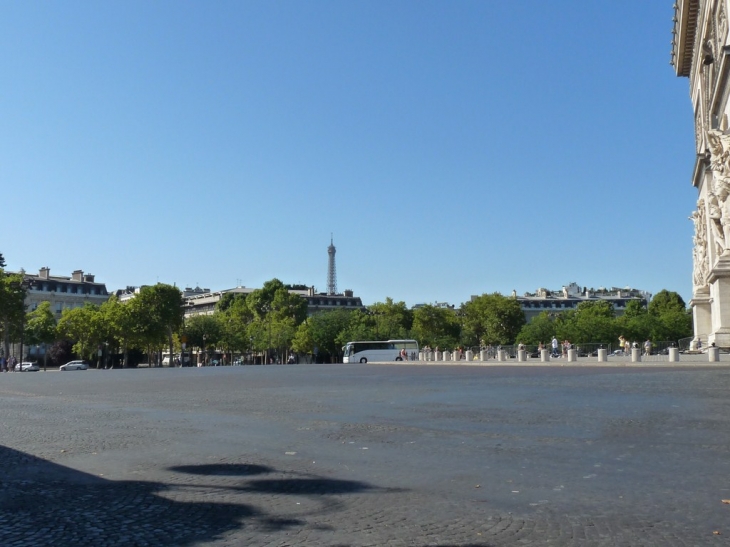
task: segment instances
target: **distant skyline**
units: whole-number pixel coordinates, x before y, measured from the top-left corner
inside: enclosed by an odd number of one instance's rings
[[[465,302],[474,294],[559,288],[573,281],[587,287],[629,286],[654,293],[666,288],[691,299],[693,225],[688,219],[697,199],[690,180],[694,159],[694,132],[687,80],[676,78],[670,65],[672,2],[480,1],[263,2],[113,1],[96,4],[71,0],[61,3],[19,2],[0,5],[3,84],[0,88],[0,176],[4,217],[0,246],[9,270],[51,268],[51,275],[69,275],[78,268],[93,274],[111,290],[159,282],[218,290],[239,286],[256,287],[273,278],[327,290],[327,246],[335,236],[338,290],[352,289],[367,305],[388,297],[408,303]]]

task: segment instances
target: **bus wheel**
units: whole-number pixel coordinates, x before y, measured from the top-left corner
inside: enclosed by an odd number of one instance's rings
[[[367,363],[367,358],[364,358],[364,357],[360,359],[360,363],[364,364]]]
[[[402,358],[401,357],[397,357],[396,356],[395,361],[402,361]]]

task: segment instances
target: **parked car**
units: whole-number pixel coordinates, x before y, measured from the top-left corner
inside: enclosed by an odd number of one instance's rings
[[[14,368],[15,372],[26,371],[39,371],[39,367],[36,363],[30,362],[23,362],[20,364],[16,364]],[[21,368],[22,365],[22,370]]]
[[[59,368],[60,371],[85,370],[87,370],[89,366],[87,362],[80,360],[74,360],[76,361],[71,361],[60,367]]]

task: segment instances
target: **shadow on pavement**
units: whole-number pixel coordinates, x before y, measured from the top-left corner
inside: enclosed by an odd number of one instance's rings
[[[362,482],[311,478],[280,479],[246,481],[237,485],[217,485],[177,484],[147,481],[112,481],[72,469],[0,445],[0,461],[3,465],[0,477],[0,545],[94,545],[119,545],[180,546],[206,543],[250,524],[270,531],[305,525],[297,515],[273,515],[241,501],[240,494],[255,495],[267,494],[298,495],[348,494],[370,490],[370,486]],[[246,464],[176,466],[169,470],[195,475],[247,477],[276,471],[266,466]],[[231,492],[224,502],[215,502],[204,494],[210,488]],[[181,490],[185,493],[193,490],[192,499],[196,498],[195,491],[202,493],[204,501],[176,501],[168,496],[177,497]]]

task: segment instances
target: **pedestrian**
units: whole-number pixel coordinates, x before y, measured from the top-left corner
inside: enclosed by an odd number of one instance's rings
[[[558,346],[559,344],[557,338],[554,336],[551,342],[552,352],[552,357],[557,358],[559,353],[558,352]]]
[[[651,355],[652,345],[651,341],[648,338],[644,343],[644,354],[647,356]]]
[[[15,371],[16,359],[14,356],[11,356],[9,360],[8,365],[6,368],[6,373],[9,368],[10,370],[11,371]]]
[[[7,361],[4,355],[1,357],[0,358],[0,371],[5,372],[7,372]]]
[[[630,355],[631,351],[630,353],[631,346],[630,348],[630,343],[626,338],[624,341],[624,352],[626,356]]]

